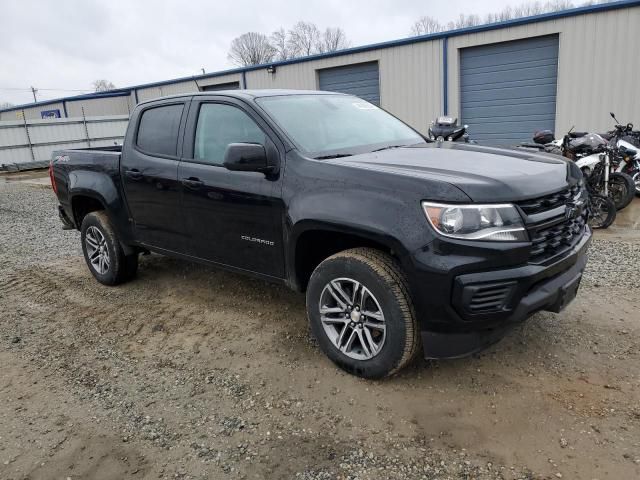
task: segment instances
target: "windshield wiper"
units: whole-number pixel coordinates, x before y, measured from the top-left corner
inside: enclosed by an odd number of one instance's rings
[[[372,151],[372,153],[375,152],[391,149],[397,148],[401,148],[406,146],[408,145],[390,145],[392,146],[388,146],[377,149]]]
[[[419,143],[412,144],[392,145],[380,148],[372,151],[372,153],[384,150],[399,148],[412,147],[424,143],[422,142],[417,142]]]
[[[333,154],[315,157],[313,158],[318,160],[327,159],[333,159],[345,157],[352,156],[352,154],[344,153],[336,153],[338,154]]]

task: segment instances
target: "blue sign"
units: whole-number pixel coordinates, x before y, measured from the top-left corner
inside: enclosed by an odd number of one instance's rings
[[[44,119],[57,118],[61,118],[60,110],[58,109],[54,109],[56,110],[51,110],[41,111],[41,118]]]

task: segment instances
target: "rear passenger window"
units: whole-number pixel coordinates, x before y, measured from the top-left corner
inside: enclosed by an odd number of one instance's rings
[[[177,143],[180,121],[184,105],[178,104],[176,105],[169,105],[151,108],[143,112],[140,122],[137,137],[137,146],[142,150],[148,153],[154,154],[175,156],[177,153]]]
[[[238,108],[224,104],[203,104],[200,109],[196,130],[194,156],[196,160],[215,165],[222,165],[227,146],[231,143],[253,143],[266,145],[266,136],[257,124],[243,111]]]

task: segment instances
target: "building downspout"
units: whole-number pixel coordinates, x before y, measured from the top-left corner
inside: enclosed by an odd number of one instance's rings
[[[68,119],[68,114],[67,110],[66,101],[63,100],[62,103],[64,114],[66,119],[67,117]]]
[[[448,115],[448,37],[445,36],[443,39],[443,61],[442,65],[443,71],[442,75],[443,87],[443,113],[445,116]]]
[[[246,75],[246,71],[244,69],[242,72],[242,87],[243,89],[247,89]]]

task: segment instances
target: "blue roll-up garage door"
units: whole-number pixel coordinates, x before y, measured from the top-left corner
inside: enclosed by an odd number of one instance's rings
[[[461,105],[461,120],[468,125],[470,137],[483,144],[510,146],[525,141],[530,141],[535,130],[555,129],[556,95],[558,60],[558,35],[554,35],[461,49],[460,61]]]
[[[332,91],[351,94],[358,96],[376,105],[380,105],[379,73],[378,62],[370,62],[333,68],[318,70],[320,90]]]

